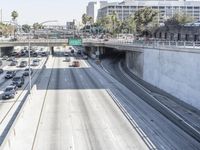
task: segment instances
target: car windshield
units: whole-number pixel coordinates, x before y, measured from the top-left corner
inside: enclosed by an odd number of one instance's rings
[[[13,90],[13,87],[9,87],[5,89],[5,92],[9,92],[9,91]]]
[[[29,71],[29,68],[28,68],[26,69],[25,70],[25,71]]]
[[[20,77],[15,77],[14,76],[13,81],[17,81],[20,80]]]
[[[8,71],[7,74],[12,74],[13,72],[12,71]]]

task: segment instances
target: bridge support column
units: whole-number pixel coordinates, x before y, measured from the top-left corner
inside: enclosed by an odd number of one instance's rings
[[[50,55],[54,55],[54,47],[52,46],[48,48],[50,49]]]

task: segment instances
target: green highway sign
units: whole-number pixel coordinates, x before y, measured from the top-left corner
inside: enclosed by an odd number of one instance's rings
[[[68,41],[69,46],[81,46],[82,44],[82,39],[80,38],[70,38]]]

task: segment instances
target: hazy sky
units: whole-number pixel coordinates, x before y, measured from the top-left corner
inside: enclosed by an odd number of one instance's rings
[[[81,16],[86,10],[87,3],[92,0],[0,0],[0,8],[2,8],[3,12],[3,20],[9,20],[11,19],[10,15],[13,10],[16,10],[19,14],[18,21],[21,25],[26,23],[31,24],[35,22],[41,22],[49,20],[58,20],[58,23],[53,23],[56,24],[62,24],[64,25],[66,21],[73,21],[71,20],[75,18],[75,19],[80,20]],[[114,0],[109,0],[112,1]]]

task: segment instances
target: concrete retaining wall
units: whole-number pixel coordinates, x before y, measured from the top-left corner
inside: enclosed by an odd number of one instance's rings
[[[127,63],[130,69],[138,76],[142,78],[146,81],[160,88],[173,95],[199,109],[200,109],[200,53],[179,52],[171,51],[167,51],[151,49],[144,49],[144,53],[139,55],[134,52],[127,52]],[[136,54],[129,54],[134,53]],[[139,70],[142,69],[142,71]],[[132,62],[131,60],[132,57]]]
[[[126,52],[126,62],[128,66],[132,71],[133,73],[142,78],[143,78],[143,74],[144,58],[144,53],[142,52]]]

